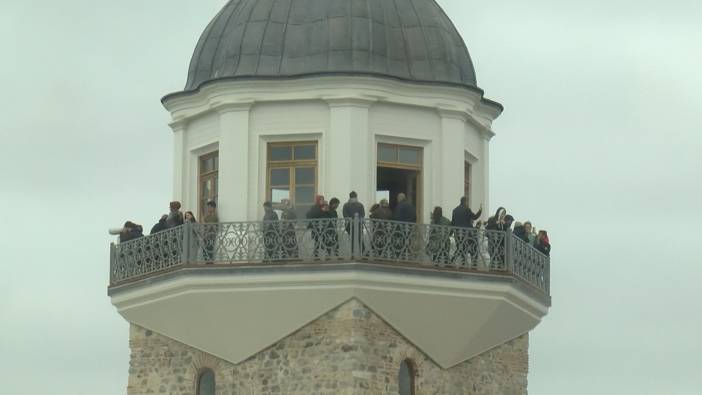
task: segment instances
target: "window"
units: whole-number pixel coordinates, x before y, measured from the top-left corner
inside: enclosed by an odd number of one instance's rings
[[[198,179],[198,196],[199,218],[203,218],[207,202],[211,200],[217,202],[218,192],[218,151],[216,151],[199,157]]]
[[[416,168],[421,168],[422,164],[421,156],[422,148],[408,146],[385,144],[378,144],[378,158],[379,166],[401,167]]]
[[[399,395],[415,395],[415,377],[416,373],[415,369],[414,364],[411,360],[405,358],[400,365],[399,376]]]
[[[274,203],[280,203],[282,199],[289,199],[296,209],[299,218],[303,218],[306,213],[313,204],[317,189],[317,142],[296,142],[294,143],[269,143],[268,151],[267,199]]]
[[[197,395],[215,395],[215,377],[214,372],[210,369],[203,369],[199,374],[197,382]]]
[[[471,164],[467,161],[465,161],[464,172],[464,195],[466,198],[467,203],[470,204],[471,182]]]

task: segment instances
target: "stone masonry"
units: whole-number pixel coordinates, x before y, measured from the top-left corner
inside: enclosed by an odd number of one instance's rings
[[[131,359],[127,394],[131,395],[152,394],[195,395],[198,372],[208,367],[215,372],[217,394],[297,394],[301,395],[320,394],[397,394],[399,365],[404,359],[411,359],[416,371],[415,387],[418,394],[527,395],[528,334],[517,338],[447,370],[442,369],[379,317],[357,300],[350,300],[267,349],[236,365],[213,356],[136,325],[131,325],[130,334]]]

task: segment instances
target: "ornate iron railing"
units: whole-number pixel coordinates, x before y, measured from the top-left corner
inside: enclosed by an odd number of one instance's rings
[[[493,231],[448,226],[415,224],[402,222],[355,218],[284,221],[235,222],[212,224],[189,224],[119,244],[113,244],[111,250],[110,281],[112,285],[183,265],[204,264],[268,264],[292,262],[364,261],[419,265],[488,272],[510,273],[547,294],[549,293],[549,258],[509,232]]]

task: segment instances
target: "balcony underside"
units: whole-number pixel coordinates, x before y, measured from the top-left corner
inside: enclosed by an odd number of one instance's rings
[[[443,368],[448,368],[523,334],[535,327],[548,310],[550,297],[526,282],[508,273],[450,270],[429,266],[360,262],[296,263],[279,264],[233,265],[180,265],[109,288],[112,302],[127,321],[152,330],[231,362],[238,363],[281,340],[334,308],[354,298],[367,306]]]

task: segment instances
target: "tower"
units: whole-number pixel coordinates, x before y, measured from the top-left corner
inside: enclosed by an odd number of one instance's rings
[[[500,104],[486,99],[476,83],[475,72],[465,44],[447,16],[433,0],[392,1],[290,0],[232,0],[209,22],[194,51],[184,91],[166,95],[161,102],[171,114],[174,139],[174,200],[196,213],[204,213],[207,201],[217,201],[218,224],[187,224],[111,247],[109,294],[119,313],[130,323],[131,363],[127,393],[214,394],[426,394],[526,394],[528,335],[549,308],[549,259],[508,232],[430,224],[430,212],[436,205],[450,211],[463,195],[472,208],[488,204],[489,149],[493,121],[503,111]],[[372,202],[388,198],[391,211],[397,209],[399,193],[406,195],[417,222],[364,217],[304,219],[318,195],[345,197],[354,190],[368,211]],[[265,200],[279,210],[284,199],[290,202],[285,221],[263,221]]]

